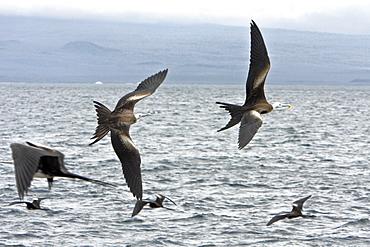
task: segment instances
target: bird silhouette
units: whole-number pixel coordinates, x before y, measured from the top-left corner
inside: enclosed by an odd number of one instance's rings
[[[19,197],[23,200],[25,191],[27,193],[32,181],[34,177],[43,178],[47,178],[49,189],[51,189],[54,177],[62,177],[75,178],[99,184],[105,186],[111,186],[115,187],[115,185],[97,180],[88,178],[69,172],[64,165],[64,155],[60,152],[56,150],[44,147],[38,146],[29,142],[26,142],[27,144],[12,143],[10,146],[12,151],[12,157],[14,162],[16,183]]]
[[[315,217],[311,215],[303,215],[302,213],[303,209],[303,205],[305,201],[309,199],[311,196],[311,195],[296,201],[294,202],[293,203],[293,207],[292,211],[286,214],[282,214],[274,216],[267,224],[268,227],[270,225],[277,221],[287,218],[290,219],[300,217]]]
[[[134,197],[135,197],[139,200],[142,199],[141,157],[140,156],[139,151],[132,140],[129,133],[130,126],[135,123],[136,123],[137,119],[134,114],[134,107],[137,102],[146,97],[152,95],[165,79],[167,74],[168,70],[166,69],[142,81],[133,92],[127,94],[119,100],[114,110],[110,111],[106,106],[94,100],[98,119],[98,124],[94,136],[90,139],[96,139],[88,145],[92,145],[106,136],[110,131],[111,135],[111,142],[116,154],[121,161],[123,173],[128,186]]]
[[[227,103],[215,102],[230,113],[231,118],[225,127],[218,130],[218,132],[228,129],[241,122],[239,133],[238,148],[241,149],[245,147],[252,139],[262,125],[262,121],[261,114],[266,114],[277,108],[285,107],[290,108],[290,105],[277,102],[271,105],[267,102],[264,91],[264,86],[266,78],[270,68],[270,62],[265,44],[261,32],[256,24],[252,19],[251,26],[251,40],[250,63],[249,71],[246,84],[246,98],[243,106]]]
[[[40,199],[36,199],[31,202],[23,201],[19,201],[10,203],[9,206],[17,204],[21,204],[24,203],[26,204],[26,208],[29,210],[34,210],[38,209],[43,210],[47,210],[49,209],[44,209],[40,207],[40,204],[42,200],[47,199],[45,198],[38,198]]]
[[[173,203],[173,204],[177,206],[177,204],[169,198],[159,194],[156,194],[156,198],[157,197],[155,201],[145,200],[137,200],[133,211],[132,216],[133,217],[139,213],[146,204],[150,204],[148,205],[152,208],[164,208],[170,210],[174,210],[163,206],[163,201],[166,199]]]

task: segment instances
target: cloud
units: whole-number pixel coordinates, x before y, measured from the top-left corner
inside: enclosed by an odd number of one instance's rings
[[[275,25],[279,25],[280,28],[289,29],[311,31],[328,32],[333,33],[356,34],[366,34],[370,35],[370,26],[367,24],[370,23],[370,8],[364,8],[357,6],[351,6],[341,9],[330,12],[322,12],[312,13],[306,14],[298,18],[289,19],[287,18],[276,19],[267,21],[266,26]]]
[[[201,1],[197,0],[179,1],[160,0],[152,1],[147,0],[125,1],[106,0],[102,1],[90,1],[87,5],[86,1],[71,0],[57,1],[36,0],[30,1],[14,0],[0,3],[0,14],[11,14],[27,16],[34,16],[56,18],[67,18],[90,19],[137,22],[153,22],[211,23],[227,25],[248,26],[251,19],[257,20],[260,26],[265,27],[329,32],[361,34],[370,34],[370,26],[366,24],[370,18],[370,1],[356,0],[347,1],[337,0],[334,5],[332,1],[260,0],[257,4],[240,0],[216,1]]]

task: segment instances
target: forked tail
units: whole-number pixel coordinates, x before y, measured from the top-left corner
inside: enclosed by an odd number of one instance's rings
[[[231,104],[219,102],[216,102],[216,104],[220,104],[220,108],[223,108],[229,112],[231,116],[231,118],[225,127],[222,128],[217,131],[219,132],[228,129],[228,128],[232,127],[240,122],[242,118],[242,106]]]
[[[98,120],[98,125],[96,128],[96,130],[94,136],[90,139],[96,139],[91,143],[88,145],[92,145],[100,140],[106,136],[110,130],[108,121],[109,117],[109,115],[111,112],[107,107],[100,103],[96,101],[93,101],[95,105],[94,105],[96,109]]]
[[[64,177],[75,178],[75,179],[79,179],[90,182],[104,186],[117,187],[116,185],[109,183],[98,180],[92,179],[86,177],[71,173],[70,174],[69,172],[65,174]]]

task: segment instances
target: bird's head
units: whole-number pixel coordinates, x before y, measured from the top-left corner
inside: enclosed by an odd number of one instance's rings
[[[291,107],[290,104],[283,103],[279,102],[276,102],[272,104],[273,109],[282,108],[287,108],[289,109]]]

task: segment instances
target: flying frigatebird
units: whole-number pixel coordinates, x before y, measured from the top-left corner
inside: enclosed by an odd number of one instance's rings
[[[152,95],[165,79],[167,74],[168,70],[166,69],[142,81],[133,92],[128,93],[119,100],[114,110],[112,111],[102,104],[94,100],[98,119],[98,124],[94,136],[90,139],[96,139],[88,145],[92,145],[106,136],[110,131],[111,135],[111,142],[116,154],[120,160],[122,165],[123,173],[129,188],[132,193],[138,200],[142,200],[141,160],[139,151],[132,140],[129,133],[130,127],[132,124],[136,123],[137,119],[134,114],[134,107],[137,102],[146,97]]]
[[[40,205],[41,201],[45,199],[46,198],[38,198],[40,199],[36,199],[31,202],[23,201],[18,201],[10,203],[9,206],[17,204],[21,204],[24,203],[26,204],[26,208],[29,210],[34,210],[38,209],[43,210],[49,210],[47,209],[41,208]]]
[[[284,214],[277,215],[272,218],[267,224],[268,227],[270,225],[277,221],[287,218],[290,219],[300,217],[315,217],[311,215],[303,215],[302,213],[303,209],[303,205],[305,201],[309,199],[311,196],[311,195],[296,201],[294,202],[293,203],[293,207],[291,212]]]
[[[177,206],[177,204],[173,201],[167,197],[159,194],[156,194],[156,198],[157,197],[155,201],[145,200],[137,200],[131,217],[133,217],[139,213],[146,204],[150,204],[148,205],[152,208],[164,208],[170,210],[174,210],[163,206],[163,201],[166,199],[173,203],[173,204]]]
[[[18,192],[20,199],[24,199],[24,193],[27,192],[34,177],[43,178],[47,178],[49,189],[51,189],[54,177],[62,177],[75,178],[95,183],[106,186],[116,186],[112,184],[88,178],[69,172],[64,165],[64,155],[60,152],[56,150],[44,147],[38,146],[29,142],[25,142],[29,145],[17,143],[13,143],[10,145],[12,152],[12,157],[14,161],[16,183]]]
[[[267,101],[265,97],[264,88],[265,81],[270,67],[270,62],[265,44],[261,32],[256,24],[252,19],[251,26],[251,40],[250,63],[249,72],[246,84],[246,100],[243,106],[227,103],[215,102],[230,113],[231,118],[225,127],[218,130],[218,132],[225,130],[241,122],[239,133],[238,148],[242,149],[250,142],[261,126],[263,121],[260,114],[266,114],[277,108],[285,107],[290,108],[290,105],[277,102],[271,105]]]

